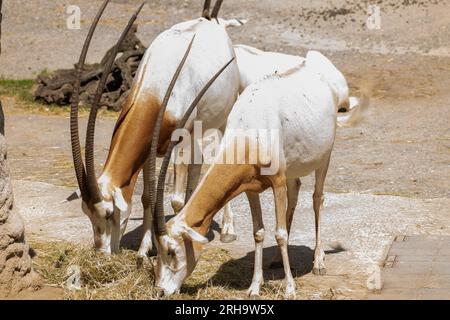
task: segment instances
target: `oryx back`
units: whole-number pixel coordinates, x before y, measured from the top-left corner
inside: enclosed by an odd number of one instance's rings
[[[328,155],[334,142],[336,123],[336,104],[333,93],[328,84],[318,75],[307,68],[302,68],[286,75],[273,75],[250,85],[240,96],[231,113],[228,120],[227,130],[231,135],[232,129],[270,130],[274,135],[278,130],[280,147],[279,154],[272,154],[272,157],[279,157],[281,167],[285,167],[287,177],[298,177],[307,175],[317,168]],[[273,148],[272,136],[263,134],[259,136],[258,142],[265,148]],[[265,150],[266,154],[271,150]]]
[[[137,74],[136,82],[140,84],[137,90],[137,100],[141,93],[145,95],[149,93],[155,96],[157,100],[162,100],[173,73],[189,42],[195,34],[195,40],[186,64],[176,84],[166,112],[176,119],[181,119],[190,103],[213,74],[234,56],[231,42],[224,28],[216,23],[200,18],[175,25],[158,36],[147,50]],[[233,62],[214,83],[199,103],[197,110],[193,116],[198,120],[202,120],[204,127],[218,128],[223,124],[237,97],[236,93],[238,89],[239,77],[236,62]]]
[[[268,75],[275,74],[282,74],[291,69],[303,63],[306,60],[302,57],[273,52],[265,52],[249,46],[243,45],[234,45],[234,48],[240,73],[241,83],[240,90],[241,92],[252,83],[259,80]]]

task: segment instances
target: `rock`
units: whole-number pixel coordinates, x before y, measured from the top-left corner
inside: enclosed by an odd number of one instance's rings
[[[32,270],[32,261],[29,252],[29,247],[25,240],[24,227],[22,219],[14,209],[13,202],[13,196],[7,161],[6,143],[3,135],[0,135],[0,298],[6,297],[17,294],[26,289],[39,287],[41,283],[38,275]]]

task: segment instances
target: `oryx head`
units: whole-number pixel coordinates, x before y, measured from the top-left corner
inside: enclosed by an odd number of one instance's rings
[[[158,253],[156,268],[156,286],[163,294],[167,296],[179,291],[184,281],[193,271],[198,261],[203,245],[207,243],[208,239],[193,229],[187,226],[183,220],[182,216],[178,215],[167,223],[166,234],[159,236],[156,244]]]
[[[93,226],[95,248],[106,253],[115,252],[119,250],[120,234],[120,218],[121,212],[128,210],[127,205],[123,199],[120,189],[113,190],[109,190],[104,182],[100,188],[96,178],[94,164],[94,144],[95,124],[97,111],[105,85],[120,46],[135,21],[145,2],[141,5],[131,18],[115,46],[113,51],[105,65],[103,73],[98,85],[95,97],[91,107],[87,128],[85,150],[86,168],[84,165],[82,157],[78,126],[78,113],[79,95],[81,84],[81,78],[87,53],[93,34],[100,19],[109,1],[105,0],[102,5],[97,14],[86,38],[76,69],[77,76],[75,81],[71,107],[70,123],[72,152],[75,171],[82,201],[82,210],[89,218]]]

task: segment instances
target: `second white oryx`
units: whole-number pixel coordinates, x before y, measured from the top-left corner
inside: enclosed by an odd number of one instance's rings
[[[240,87],[239,92],[241,93],[251,84],[271,75],[282,74],[294,70],[306,62],[304,57],[274,52],[266,52],[250,46],[239,44],[233,46],[236,56],[236,60],[238,65],[240,78]],[[189,190],[189,195],[185,197],[184,191],[187,175],[186,167],[175,165],[175,177],[174,192],[171,197],[171,203],[175,212],[179,212],[183,207],[185,203],[185,198],[188,199],[192,190]],[[330,70],[321,70],[319,65],[316,69],[318,73],[328,72],[327,77],[334,82],[335,86],[342,88],[343,95],[339,102],[338,111],[348,111],[356,107],[359,102],[357,98],[353,97],[348,97],[348,90],[345,90],[347,84],[345,79],[340,72],[330,73]],[[224,213],[222,221],[222,228],[220,238],[222,242],[231,242],[237,238],[234,223],[234,215],[231,206],[231,202],[227,202],[224,207]],[[228,20],[218,19],[217,22],[225,27],[234,26],[240,26],[244,24],[246,20],[241,21],[236,19]],[[353,114],[338,115],[338,125],[341,126],[349,122],[349,119],[356,119]]]
[[[206,236],[214,216],[225,204],[244,191],[249,199],[252,216],[255,245],[255,267],[252,282],[248,292],[249,296],[258,296],[263,282],[262,261],[264,232],[259,194],[268,188],[272,188],[275,200],[276,222],[275,235],[280,251],[285,273],[285,298],[295,298],[295,283],[291,272],[288,254],[288,239],[300,185],[299,178],[314,172],[316,180],[313,201],[316,225],[316,247],[314,253],[314,272],[321,275],[325,271],[324,256],[320,241],[320,211],[324,200],[323,189],[336,134],[338,107],[348,94],[348,87],[336,82],[336,75],[343,76],[325,56],[311,50],[307,55],[305,64],[285,73],[269,76],[248,86],[239,98],[229,116],[226,130],[216,159],[181,212],[166,224],[163,209],[164,184],[170,149],[167,153],[159,176],[155,215],[158,253],[156,274],[158,286],[167,296],[179,290],[184,280],[194,270],[204,243],[208,242]],[[240,149],[236,140],[242,136],[242,131],[247,133]],[[228,153],[233,155],[234,164],[229,164],[223,159],[228,159]],[[360,107],[364,107],[368,102],[364,98]]]
[[[152,168],[148,162],[144,165],[152,146],[159,154],[163,154],[170,142],[171,134],[181,120],[191,101],[195,101],[197,108],[187,124],[188,129],[194,120],[201,120],[205,127],[218,128],[224,123],[237,97],[239,88],[239,74],[231,42],[224,27],[205,18],[201,18],[177,24],[159,35],[147,50],[138,69],[128,98],[117,121],[112,138],[107,160],[99,178],[96,177],[94,165],[94,140],[96,115],[102,93],[111,67],[117,54],[112,54],[106,66],[99,84],[89,117],[86,139],[85,166],[82,157],[78,125],[78,111],[80,79],[89,45],[97,25],[109,1],[105,0],[100,8],[87,36],[77,67],[78,78],[74,86],[74,95],[72,99],[70,123],[73,159],[76,175],[82,198],[82,209],[92,223],[95,247],[107,253],[118,251],[121,237],[126,227],[131,211],[131,199],[139,172],[144,168],[144,175],[148,180]],[[142,200],[144,207],[144,235],[139,254],[143,257],[151,247],[151,211],[155,191],[144,188]],[[123,40],[144,4],[139,9],[130,21],[119,42]],[[153,133],[157,119],[161,119],[156,142]],[[208,83],[215,74],[215,82]],[[210,86],[209,91],[203,91]],[[218,5],[214,11],[218,12]]]

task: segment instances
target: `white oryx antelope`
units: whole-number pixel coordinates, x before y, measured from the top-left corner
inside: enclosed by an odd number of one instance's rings
[[[96,16],[85,41],[77,68],[78,77],[74,87],[70,120],[72,151],[76,175],[81,194],[83,211],[89,218],[93,226],[95,248],[106,253],[118,251],[121,237],[126,227],[131,210],[132,195],[139,172],[144,168],[144,178],[148,180],[154,167],[148,161],[144,164],[152,147],[162,155],[169,144],[172,132],[177,126],[192,101],[199,105],[187,124],[188,129],[195,120],[201,120],[206,128],[218,128],[223,125],[237,97],[239,88],[239,75],[231,42],[224,27],[205,18],[201,18],[177,24],[160,34],[146,51],[136,74],[130,94],[116,123],[107,159],[99,178],[96,177],[94,166],[94,144],[95,122],[99,103],[108,74],[117,54],[112,54],[97,88],[97,94],[92,105],[87,130],[85,151],[86,167],[83,162],[78,127],[78,112],[80,77],[91,40],[97,25],[109,1],[105,0]],[[151,247],[151,221],[155,190],[147,189],[144,182],[144,192],[142,198],[144,209],[144,235],[139,254],[143,257]],[[118,43],[122,41],[145,3],[145,1],[133,16]],[[217,1],[211,17],[216,18],[222,1]],[[155,127],[159,129],[157,135],[151,135]],[[156,127],[157,119],[162,121]],[[216,80],[213,84],[210,79]]]
[[[285,273],[285,297],[290,298],[295,297],[295,284],[290,268],[288,253],[288,243],[290,228],[300,186],[299,178],[314,172],[316,180],[313,201],[315,217],[316,246],[314,253],[314,273],[323,274],[325,270],[324,255],[320,242],[320,211],[324,200],[323,189],[336,133],[338,107],[348,95],[348,89],[343,76],[328,59],[318,52],[309,51],[305,63],[282,74],[276,74],[250,84],[239,97],[229,116],[227,125],[216,160],[210,167],[184,208],[166,224],[163,209],[164,183],[167,166],[162,166],[158,182],[155,216],[158,254],[156,276],[158,286],[167,296],[179,290],[184,280],[194,270],[204,243],[208,242],[206,236],[215,214],[228,202],[244,191],[249,199],[252,216],[255,245],[255,262],[253,279],[247,294],[258,297],[263,278],[262,269],[262,259],[264,232],[259,194],[268,188],[272,188],[275,200],[276,222],[275,236],[280,250]],[[236,133],[241,131],[253,133],[245,137],[243,148],[235,148]],[[228,152],[235,155],[235,164],[222,163],[227,156]],[[256,161],[250,162],[251,155],[257,153]],[[170,148],[166,153],[165,164],[170,156]],[[361,107],[368,101],[363,99]]]
[[[268,76],[275,74],[283,74],[305,63],[305,58],[298,56],[274,52],[266,52],[250,46],[239,44],[233,46],[236,56],[240,77],[240,87],[239,92],[241,93],[251,84]],[[187,168],[183,165],[174,165],[175,169],[175,176],[174,191],[171,196],[171,204],[175,212],[179,212],[183,207],[185,203],[185,199],[188,199],[193,190],[189,190],[189,197],[184,195],[187,176]],[[223,208],[224,212],[220,238],[222,242],[231,242],[237,238],[234,225],[234,215],[231,207],[231,203],[227,202]],[[351,110],[357,106],[359,102],[356,97],[343,97],[338,108],[341,111],[347,111]],[[226,20],[218,18],[218,23],[225,27],[234,26],[240,26],[246,23],[246,20],[237,20],[239,19]],[[353,113],[338,116],[338,125],[341,126],[349,122],[349,119],[356,119]],[[347,86],[345,79],[338,74],[334,76],[334,81],[341,87]]]

